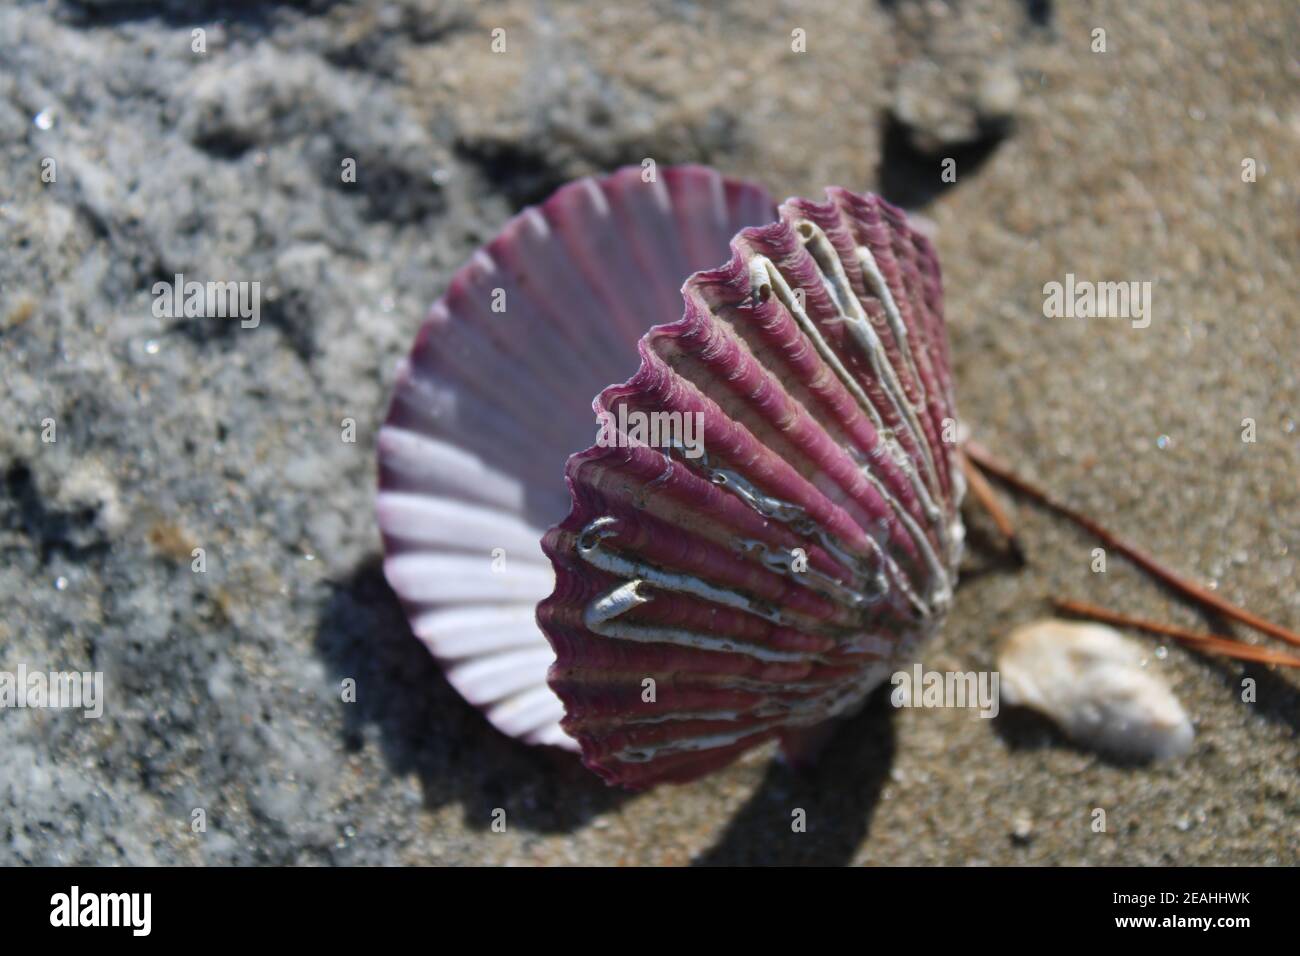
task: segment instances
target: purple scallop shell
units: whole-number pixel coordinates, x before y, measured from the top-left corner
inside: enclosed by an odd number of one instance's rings
[[[385,569],[418,634],[445,663],[453,685],[503,730],[532,741],[579,747],[586,764],[608,781],[633,788],[697,778],[772,737],[791,749],[855,707],[939,626],[949,605],[962,543],[956,425],[937,258],[902,213],[877,198],[832,188],[825,203],[791,199],[775,214],[763,190],[687,166],[646,184],[636,169],[570,185],[516,219],[456,277],[417,339],[380,438],[379,518],[388,554]],[[657,417],[671,424],[698,423],[697,443],[649,439],[634,423]],[[604,440],[586,450],[598,426],[584,406],[593,393]],[[568,479],[568,516],[542,534],[565,510],[560,468]],[[492,312],[492,295],[504,296],[505,312]],[[494,547],[506,566],[492,569]]]
[[[724,260],[729,239],[743,226],[772,221],[775,205],[761,187],[723,177],[711,169],[690,166],[660,171],[656,182],[644,183],[639,167],[565,185],[538,208],[525,209],[453,276],[446,294],[435,303],[398,375],[389,412],[378,438],[379,466],[378,522],[385,542],[385,574],[404,606],[414,632],[441,662],[452,685],[505,733],[532,742],[577,749],[577,743],[559,727],[564,708],[545,682],[554,653],[536,623],[536,605],[554,589],[554,575],[540,545],[543,534],[570,508],[562,476],[566,458],[594,440],[591,398],[612,382],[622,381],[637,367],[636,343],[648,328],[680,313],[679,286],[686,276]]]

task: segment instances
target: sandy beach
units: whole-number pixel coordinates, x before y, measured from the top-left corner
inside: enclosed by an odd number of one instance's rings
[[[778,4],[435,2],[265,4],[43,2],[0,10],[0,377],[0,666],[104,672],[103,717],[48,710],[0,712],[0,864],[409,864],[1296,865],[1300,858],[1300,673],[1211,659],[1133,632],[1196,725],[1191,754],[1152,765],[1124,765],[1074,745],[1040,716],[1008,708],[991,721],[964,710],[895,710],[883,693],[843,727],[814,771],[794,772],[764,748],[700,782],[633,795],[608,789],[569,754],[510,741],[458,696],[411,632],[384,578],[374,513],[375,445],[397,364],[450,275],[515,212],[572,179],[628,164],[701,162],[763,183],[777,196],[818,196],[828,184],[878,192],[917,215],[939,249],[961,420],[984,446],[1186,575],[1268,619],[1300,627],[1300,188],[1300,6],[1280,0],[1063,3],[1043,0]],[[1191,607],[1118,556],[1094,574],[1090,537],[1005,491],[1028,555],[1024,568],[1006,560],[989,516],[968,506],[968,549],[952,615],[922,661],[935,670],[987,670],[1012,627],[1050,614],[1054,595],[1281,648]],[[156,314],[150,288],[178,274],[260,282],[260,324]],[[1046,316],[1044,286],[1067,279],[1150,284],[1147,319]],[[807,832],[791,832],[793,810],[806,811]]]

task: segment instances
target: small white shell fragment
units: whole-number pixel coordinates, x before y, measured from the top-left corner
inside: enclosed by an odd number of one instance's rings
[[[1033,708],[1052,719],[1074,742],[1121,757],[1142,760],[1157,760],[1186,754],[1195,736],[1189,718],[1167,685],[1142,665],[1143,649],[1104,625],[1045,619],[1019,627],[1006,639],[998,658],[1003,703]]]

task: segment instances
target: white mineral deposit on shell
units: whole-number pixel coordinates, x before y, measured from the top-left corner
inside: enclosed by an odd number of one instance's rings
[[[1094,749],[1130,759],[1162,759],[1187,753],[1195,736],[1189,718],[1171,691],[1157,675],[1143,667],[1143,649],[1107,626],[1047,619],[1021,626],[1010,635],[999,652],[1002,702],[1032,708],[1053,719],[1072,740]]]

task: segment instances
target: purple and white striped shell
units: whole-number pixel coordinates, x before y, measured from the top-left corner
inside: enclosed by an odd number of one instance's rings
[[[580,750],[585,763],[608,781],[635,788],[698,777],[774,736],[789,744],[855,707],[940,624],[951,601],[962,540],[955,415],[937,259],[929,242],[880,199],[831,188],[824,204],[794,198],[775,211],[764,190],[699,167],[679,167],[645,181],[637,168],[571,184],[516,218],[458,273],[417,337],[380,436],[379,521],[385,540],[387,578],[406,606],[413,630],[445,664],[450,682],[505,733]]]

